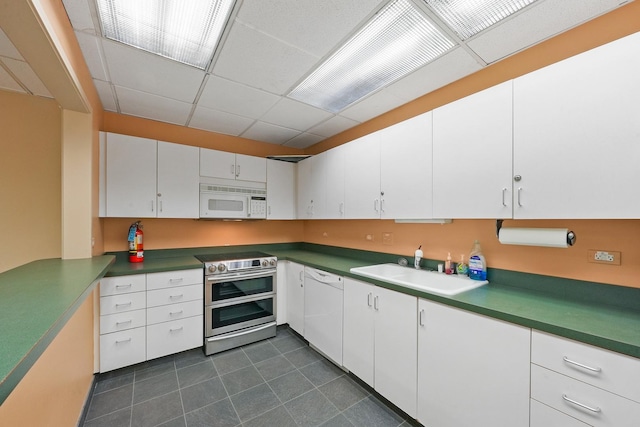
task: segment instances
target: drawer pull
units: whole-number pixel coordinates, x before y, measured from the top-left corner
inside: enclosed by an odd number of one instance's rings
[[[132,302],[130,300],[129,302],[123,303],[116,303],[115,306],[117,308],[122,307],[131,306]]]
[[[184,294],[181,294],[177,295],[172,295],[168,297],[173,300],[174,299],[182,298]]]
[[[601,409],[598,407],[592,407],[576,401],[568,397],[567,395],[563,394],[562,396],[564,400],[572,404],[584,409],[588,410],[592,412],[597,413],[601,412]]]
[[[171,328],[169,329],[170,333],[179,331],[183,329],[183,326],[182,326],[178,328]]]
[[[132,338],[130,336],[128,339],[122,340],[117,340],[115,341],[116,345],[119,344],[124,343],[131,342]]]
[[[127,288],[131,288],[132,286],[132,284],[128,284],[124,285],[116,285],[115,288],[118,289]]]
[[[128,324],[132,323],[132,320],[130,319],[125,321],[120,321],[116,322],[116,326],[125,325],[123,324]]]
[[[172,316],[180,314],[182,314],[184,310],[178,310],[180,311],[169,312],[169,315]]]
[[[599,368],[594,368],[580,363],[572,360],[564,356],[563,359],[566,363],[577,366],[584,369],[588,370],[592,372],[601,372],[602,369],[598,367]]]
[[[170,283],[183,281],[185,279],[181,277],[179,278],[170,278],[169,281]]]

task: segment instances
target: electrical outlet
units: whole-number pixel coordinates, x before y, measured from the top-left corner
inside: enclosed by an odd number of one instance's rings
[[[617,251],[592,250],[588,250],[588,262],[594,263],[598,263],[612,265],[621,265],[621,252]]]
[[[373,235],[371,234],[366,234],[365,236],[365,240],[369,241],[373,241],[374,239]]]
[[[382,241],[383,245],[393,245],[393,233],[387,232],[383,232],[382,235]]]

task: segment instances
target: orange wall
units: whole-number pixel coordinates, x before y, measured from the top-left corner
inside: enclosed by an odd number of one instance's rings
[[[33,426],[46,427],[75,426],[78,422],[93,379],[93,296],[89,295],[42,355],[0,407],[0,426]]]
[[[495,221],[483,220],[455,221],[451,224],[396,224],[391,221],[306,221],[238,223],[174,220],[145,220],[145,237],[148,249],[179,247],[194,247],[218,245],[301,241],[399,254],[411,256],[418,245],[422,244],[426,258],[444,259],[449,250],[457,260],[461,253],[468,255],[473,239],[480,238],[490,267],[608,283],[639,288],[640,254],[632,242],[633,236],[640,236],[640,221],[630,220],[610,221],[606,220],[542,221],[507,221],[504,226],[560,227],[573,229],[578,235],[576,246],[566,249],[555,249],[500,245],[495,238]],[[435,91],[379,117],[306,149],[306,153],[315,154],[476,92],[640,30],[640,2],[634,2],[603,16],[486,68],[474,74]],[[153,138],[180,143],[256,155],[294,153],[296,150],[160,123],[106,112],[103,130]],[[126,250],[125,236],[132,219],[103,219],[105,251]],[[587,263],[587,253],[589,249],[622,251],[622,266],[612,266]],[[382,243],[383,232],[392,232],[394,242],[391,246]],[[367,234],[373,235],[373,241],[365,240]]]
[[[61,256],[61,113],[55,101],[39,97],[22,94],[0,91],[0,154],[0,240],[0,272],[10,269],[34,260]]]

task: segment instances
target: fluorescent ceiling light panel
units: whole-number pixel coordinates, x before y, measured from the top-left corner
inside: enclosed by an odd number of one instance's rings
[[[462,40],[465,40],[487,28],[497,23],[537,0],[423,0],[445,23],[455,31]]]
[[[211,61],[217,45],[233,7],[234,0],[96,0],[98,12],[102,27],[103,35],[108,38],[202,69],[206,68]]]
[[[454,43],[422,14],[410,0],[394,0],[385,7],[343,46],[322,64],[290,93],[290,97],[331,112],[336,113],[353,103],[421,67],[435,59],[454,47]]]

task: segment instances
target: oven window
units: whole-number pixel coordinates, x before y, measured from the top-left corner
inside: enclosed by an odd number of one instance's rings
[[[213,330],[232,325],[236,325],[240,326],[241,323],[266,317],[273,316],[274,312],[274,298],[272,297],[266,299],[237,304],[224,307],[213,307],[209,308],[212,313],[210,326]]]
[[[227,282],[212,284],[212,302],[216,302],[246,296],[273,292],[273,275],[269,275],[270,276],[256,278],[231,280]]]

